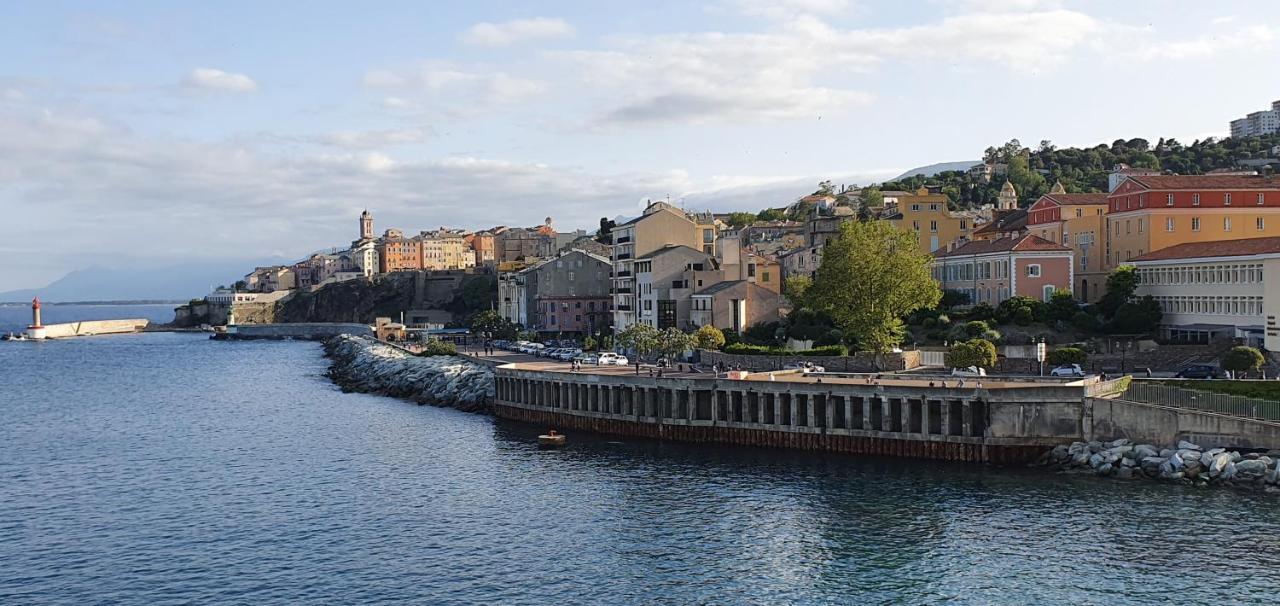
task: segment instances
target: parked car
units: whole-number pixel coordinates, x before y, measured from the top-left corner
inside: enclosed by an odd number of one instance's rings
[[[985,369],[979,367],[971,366],[966,368],[957,368],[953,369],[951,375],[959,377],[987,377]]]
[[[587,365],[597,365],[601,363],[599,354],[581,354],[576,359],[580,364]]]
[[[613,360],[617,358],[618,354],[611,352],[603,352],[598,355],[599,364],[605,364],[607,365],[614,364]]]
[[[566,348],[560,356],[559,359],[566,361],[570,361],[583,354],[583,350],[575,348]]]
[[[622,355],[616,355],[610,359],[612,359],[611,365],[624,366],[630,364],[628,358]],[[606,363],[602,361],[602,364]]]
[[[825,372],[825,368],[819,365],[817,365],[811,362],[795,362],[786,365],[782,368],[785,370],[799,370],[806,373],[811,372]]]
[[[1215,366],[1207,364],[1192,364],[1182,369],[1175,374],[1175,378],[1204,379],[1209,379],[1220,378],[1221,373]]]
[[[1057,377],[1083,377],[1085,373],[1079,364],[1065,364],[1052,369],[1050,372],[1050,376]]]

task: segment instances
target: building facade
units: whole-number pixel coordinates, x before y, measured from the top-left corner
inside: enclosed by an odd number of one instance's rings
[[[1251,137],[1280,133],[1280,99],[1273,102],[1270,110],[1263,110],[1251,113],[1242,118],[1230,121],[1230,129],[1232,138]]]
[[[747,280],[733,280],[720,282],[691,294],[690,327],[697,327],[709,325],[724,330],[733,330],[741,333],[754,324],[778,321],[784,301],[779,293]]]
[[[958,241],[971,239],[974,232],[979,226],[975,224],[977,217],[966,213],[953,213],[947,209],[948,197],[944,194],[931,192],[926,188],[922,188],[913,195],[900,197],[895,209],[891,211],[886,207],[887,219],[898,230],[912,233],[916,238],[922,252],[931,253]]]
[[[1145,254],[1132,260],[1139,282],[1136,295],[1151,296],[1161,307],[1163,314],[1159,331],[1161,337],[1178,342],[1205,342],[1235,339],[1273,351],[1280,349],[1280,326],[1276,323],[1280,312],[1280,236],[1248,239],[1184,243]]]
[[[1206,242],[1263,237],[1280,234],[1280,179],[1269,176],[1247,175],[1202,175],[1198,176],[1158,175],[1154,176],[1130,176],[1108,195],[1107,230],[1107,248],[1104,258],[1107,271],[1153,251],[1188,242]]]
[[[1096,302],[1103,294],[1107,273],[1105,265],[1106,211],[1108,207],[1107,194],[1071,194],[1061,193],[1061,187],[1057,186],[1054,193],[1044,195],[1028,208],[1027,230],[1030,234],[1070,247],[1074,252],[1074,282],[1073,291],[1079,300],[1086,302]]]
[[[611,230],[614,289],[614,329],[622,330],[634,323],[639,319],[639,295],[637,284],[636,260],[668,246],[683,246],[710,256],[716,255],[717,228],[713,216],[688,213],[665,202],[655,202],[648,205],[641,216],[616,226]]]
[[[1005,238],[989,241],[973,241],[951,250],[936,253],[932,265],[932,275],[943,290],[956,291],[968,295],[971,304],[985,303],[994,306],[1014,296],[1026,296],[1047,302],[1056,290],[1071,290],[1074,283],[1072,249],[1033,235],[1027,235],[1015,238]]]
[[[634,298],[637,306],[636,321],[660,329],[673,327],[685,330],[692,328],[689,319],[690,299],[694,291],[699,288],[698,280],[702,278],[704,286],[719,281],[719,276],[709,275],[699,278],[698,272],[711,272],[718,269],[718,264],[711,255],[686,245],[667,245],[662,248],[637,258],[631,266],[635,273],[635,289]]]

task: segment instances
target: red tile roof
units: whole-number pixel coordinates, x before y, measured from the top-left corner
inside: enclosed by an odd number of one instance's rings
[[[1014,238],[1005,237],[990,241],[971,241],[953,250],[934,253],[935,257],[940,258],[958,256],[966,256],[991,253],[1015,251],[1020,252],[1067,252],[1073,250],[1067,247],[1034,235],[1025,235]]]
[[[1027,227],[1029,217],[1026,209],[1019,209],[1010,211],[996,211],[996,215],[993,220],[984,224],[973,233],[977,234],[982,234],[999,233],[1009,231],[1019,231]]]
[[[1247,239],[1184,243],[1150,252],[1135,258],[1130,261],[1149,261],[1215,257],[1229,257],[1271,254],[1280,254],[1280,236]]]
[[[1107,198],[1108,194],[1104,193],[1051,194],[1042,196],[1060,205],[1103,205],[1107,204]]]
[[[1128,180],[1148,189],[1157,190],[1210,190],[1214,189],[1227,190],[1253,190],[1257,189],[1280,190],[1280,180],[1270,176],[1252,175],[1156,175],[1144,176],[1129,176]]]

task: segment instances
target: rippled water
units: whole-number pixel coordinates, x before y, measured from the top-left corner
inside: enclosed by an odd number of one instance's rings
[[[1064,604],[1275,603],[1280,595],[1280,500],[1252,494],[922,462],[673,444],[575,434],[564,451],[538,451],[532,440],[540,428],[336,390],[321,376],[325,365],[314,343],[213,343],[199,335],[153,334],[0,346],[0,603],[233,604],[358,603],[449,604],[778,604],[947,603]]]

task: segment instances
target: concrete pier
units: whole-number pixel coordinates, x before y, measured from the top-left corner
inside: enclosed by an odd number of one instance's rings
[[[541,424],[549,427],[694,442],[710,442],[993,463],[1019,463],[1034,459],[1051,447],[1080,437],[1082,405],[1092,386],[1084,383],[1001,382],[985,388],[930,386],[919,380],[887,381],[875,386],[864,381],[831,379],[818,383],[813,377],[783,376],[770,381],[711,378],[659,378],[607,372],[575,373],[531,369],[512,364],[496,368],[494,414],[500,417]]]

